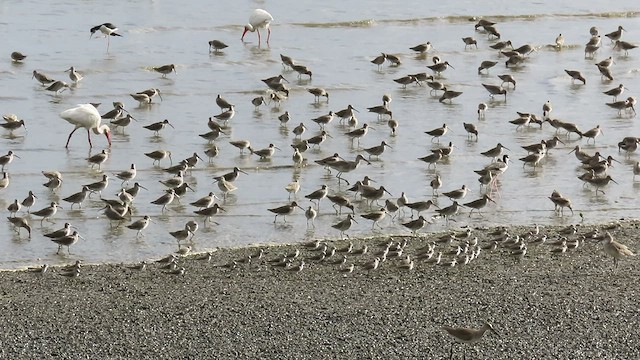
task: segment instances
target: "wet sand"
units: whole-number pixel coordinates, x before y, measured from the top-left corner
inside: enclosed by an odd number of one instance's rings
[[[463,266],[441,267],[418,261],[412,271],[398,269],[401,259],[388,259],[376,270],[368,273],[360,265],[374,257],[381,239],[353,240],[357,248],[368,243],[369,254],[348,257],[347,263],[357,264],[353,274],[340,273],[337,265],[306,259],[306,267],[298,273],[271,266],[267,260],[303,247],[299,244],[265,247],[264,257],[249,264],[239,263],[235,270],[218,266],[254,253],[258,248],[218,249],[210,261],[198,260],[199,254],[178,259],[186,271],[184,276],[166,274],[155,262],[142,271],[127,268],[132,264],[84,265],[78,278],[61,277],[59,267],[42,274],[25,271],[0,272],[0,299],[4,316],[0,317],[1,358],[41,358],[79,359],[98,358],[279,358],[284,359],[329,358],[371,359],[408,358],[448,358],[451,339],[440,326],[481,326],[483,319],[491,322],[499,335],[488,332],[480,342],[467,348],[468,359],[569,359],[606,358],[629,359],[640,356],[637,340],[640,317],[637,258],[624,258],[614,272],[612,258],[604,253],[603,244],[587,238],[584,245],[560,255],[550,254],[551,245],[530,245],[524,259],[517,261],[503,248],[481,252],[478,258]],[[638,222],[625,220],[609,230],[617,240],[636,252],[640,247]],[[416,250],[443,234],[422,234],[420,239],[408,238],[405,254],[416,254]],[[487,245],[492,229],[477,229],[472,233]],[[544,227],[540,232],[555,241],[558,228]],[[299,259],[312,257],[318,253],[304,248]],[[454,347],[454,357],[462,358],[463,344]],[[578,226],[578,234],[584,234],[597,226]],[[519,235],[529,229],[513,227],[508,232]],[[347,242],[335,242],[339,249]]]

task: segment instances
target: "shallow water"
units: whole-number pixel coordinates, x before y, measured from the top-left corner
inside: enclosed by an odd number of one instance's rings
[[[48,223],[32,217],[33,239],[14,233],[7,221],[5,240],[0,242],[0,268],[13,268],[41,262],[58,263],[81,259],[90,262],[136,261],[176,250],[176,242],[167,232],[181,229],[187,220],[196,219],[201,226],[194,238],[195,250],[269,242],[280,243],[315,238],[335,238],[340,234],[329,226],[339,221],[326,198],[321,203],[315,229],[307,230],[302,210],[274,226],[272,214],[267,209],[286,204],[288,194],[283,188],[296,176],[300,177],[299,201],[304,208],[311,204],[302,197],[326,183],[334,194],[347,188],[316,164],[294,170],[291,158],[292,128],[301,121],[308,126],[307,138],[319,130],[312,118],[353,105],[360,124],[367,123],[374,127],[361,141],[361,147],[375,146],[385,139],[392,147],[369,166],[365,164],[344,177],[353,183],[367,174],[396,198],[404,191],[411,201],[432,199],[429,183],[437,171],[445,182],[441,191],[453,190],[464,184],[471,189],[464,202],[481,197],[475,170],[491,161],[478,154],[502,142],[513,160],[492,195],[496,202],[484,210],[484,216],[468,217],[465,209],[451,227],[517,223],[561,224],[581,221],[578,212],[589,222],[636,216],[639,205],[635,200],[640,182],[633,182],[631,169],[638,155],[625,159],[615,145],[625,136],[640,135],[636,117],[621,116],[604,104],[612,99],[600,93],[621,83],[630,87],[625,96],[635,95],[639,54],[632,50],[626,58],[605,39],[594,60],[584,58],[583,50],[592,25],[607,33],[622,25],[628,30],[622,38],[635,43],[640,23],[636,6],[630,1],[569,3],[541,2],[514,7],[507,1],[492,2],[490,10],[475,2],[418,3],[402,8],[386,2],[349,2],[357,12],[344,11],[342,2],[293,2],[289,4],[241,1],[222,11],[202,2],[176,8],[175,2],[149,1],[115,4],[93,1],[24,3],[11,1],[1,4],[4,62],[0,66],[0,111],[25,119],[27,130],[16,130],[13,138],[3,130],[0,152],[12,150],[20,157],[6,167],[12,183],[0,192],[0,208],[4,209],[16,198],[22,200],[31,189],[38,197],[34,210],[58,200],[64,208]],[[101,102],[100,113],[110,110],[111,101],[123,101],[136,120],[123,133],[115,132],[110,158],[102,167],[109,176],[137,164],[137,181],[149,189],[136,197],[133,220],[148,214],[155,220],[140,238],[123,226],[112,228],[100,210],[102,204],[95,195],[78,210],[59,200],[80,190],[81,185],[100,180],[102,173],[90,169],[85,159],[106,147],[105,137],[93,136],[94,148],[90,151],[82,129],[75,134],[68,150],[63,147],[72,126],[58,117],[58,113],[79,103]],[[519,130],[507,122],[517,117],[515,111],[541,113],[542,104],[549,99],[553,105],[552,117],[574,122],[584,131],[600,124],[604,134],[588,144],[574,136],[565,145],[553,150],[535,171],[516,160],[527,154],[520,147],[555,135],[550,125]],[[162,195],[161,179],[171,178],[143,154],[158,149],[171,150],[174,164],[196,151],[203,159],[186,179],[194,190],[163,214],[151,201]],[[507,70],[485,34],[474,31],[471,15],[499,19],[498,30],[516,46],[528,43],[539,48],[522,67]],[[610,184],[600,196],[575,177],[582,172],[570,150],[577,145],[621,160],[609,173],[619,184]],[[247,172],[234,183],[239,188],[223,203],[226,213],[215,217],[219,225],[204,225],[188,203],[218,189],[212,178],[236,166]],[[408,74],[427,71],[433,53],[454,65],[439,80],[464,93],[451,104],[442,104],[424,87],[409,85],[406,90],[391,80]],[[208,132],[207,118],[220,112],[213,99],[219,93],[236,105],[236,116],[229,123],[229,135],[217,140],[221,154],[208,165],[203,151],[210,145],[196,135]],[[303,155],[311,162],[337,152],[351,160],[360,152],[342,133],[350,129],[335,121],[326,128],[333,137]],[[258,47],[256,35],[248,32],[245,45],[238,40],[249,12],[255,7],[265,7],[275,18],[270,46]],[[279,108],[264,106],[255,112],[250,100],[266,91],[261,79],[282,74],[290,81],[291,95]],[[457,146],[452,155],[435,170],[417,159],[439,145],[423,132],[447,123],[453,130],[440,140]],[[85,77],[77,86],[55,97],[30,78],[34,68],[67,82],[66,69],[73,64]],[[56,254],[56,246],[41,235],[59,227],[70,221],[85,238],[72,247],[72,255]],[[259,161],[256,156],[241,156],[227,141],[248,138],[257,149],[273,143],[281,149],[270,161]],[[366,112],[366,107],[380,105],[382,94],[391,94],[393,115],[400,123],[397,136],[391,137],[385,122]],[[496,74],[511,73],[518,79],[518,89],[492,102],[481,83],[499,84]],[[89,27],[108,20],[119,26],[123,38],[112,38],[108,54],[104,38],[88,40]],[[558,218],[548,197],[555,188],[573,201],[575,215]],[[282,68],[278,54],[285,54],[312,68],[313,80],[297,80],[297,74]],[[152,87],[162,89],[163,101],[141,108],[128,94]],[[39,171],[56,169],[64,174],[64,185],[55,193],[49,192]],[[400,55],[402,66],[377,68],[368,61],[382,52]],[[602,81],[593,62],[614,56],[614,81]],[[324,87],[330,94],[330,103],[315,104],[306,87]],[[371,236],[371,222],[357,216],[358,223],[348,232],[352,236]],[[430,40],[437,49],[426,57],[418,57],[407,48]],[[168,118],[175,127],[163,129],[158,137],[141,126]],[[572,85],[563,68],[581,70],[587,78],[586,86]],[[479,141],[468,141],[461,122],[477,123],[480,133]],[[170,63],[177,65],[177,73],[163,78],[149,68]],[[219,54],[208,53],[207,40],[222,40],[230,46]],[[487,75],[477,75],[477,65],[484,60],[500,61]],[[397,222],[384,221],[382,233],[407,233]],[[8,54],[16,49],[29,56],[23,64],[10,63]],[[568,46],[560,52],[548,47],[561,32]],[[479,49],[465,50],[460,37],[475,36]],[[486,101],[490,107],[484,120],[477,120],[477,103]],[[113,176],[104,197],[113,198],[121,182]],[[287,128],[280,127],[277,117],[286,110],[293,116]],[[443,230],[446,224],[439,219],[424,231]],[[445,207],[451,202],[441,195],[436,202]],[[366,204],[359,204],[356,214],[368,211]]]

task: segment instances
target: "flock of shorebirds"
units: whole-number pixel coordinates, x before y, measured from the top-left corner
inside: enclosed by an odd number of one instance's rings
[[[509,169],[510,159],[504,152],[507,148],[499,143],[481,154],[493,162],[477,172],[480,185],[486,192],[474,201],[463,201],[468,191],[468,186],[441,192],[443,181],[437,173],[430,183],[434,196],[443,196],[451,200],[451,205],[439,208],[433,200],[410,202],[403,192],[398,199],[384,198],[389,192],[382,186],[374,187],[366,176],[348,189],[356,193],[356,199],[341,193],[332,194],[327,184],[305,195],[313,205],[303,208],[296,199],[301,187],[298,178],[284,188],[289,194],[288,204],[268,209],[273,214],[275,223],[301,209],[306,217],[308,227],[314,227],[323,199],[331,202],[336,214],[343,217],[332,225],[342,240],[353,224],[362,219],[370,221],[374,230],[385,217],[404,218],[408,208],[412,219],[400,223],[417,238],[421,229],[439,217],[448,222],[464,208],[471,209],[470,216],[494,202],[491,195],[497,186],[496,180]],[[536,229],[518,236],[501,231],[491,234],[492,238],[479,242],[470,228],[460,234],[448,234],[412,252],[407,251],[408,240],[397,242],[390,238],[380,249],[356,248],[351,241],[342,248],[315,240],[304,248],[318,252],[303,259],[300,250],[269,260],[270,265],[296,272],[313,262],[338,264],[341,272],[352,273],[357,264],[348,260],[353,255],[374,254],[371,258],[359,266],[366,271],[374,271],[389,259],[397,259],[398,268],[411,270],[420,262],[450,266],[463,265],[477,259],[481,251],[503,248],[516,259],[523,259],[530,245],[544,243],[548,239]],[[347,108],[311,119],[320,129],[316,135],[303,139],[307,126],[302,122],[292,130],[293,166],[297,168],[314,164],[302,156],[307,149],[321,146],[330,136],[328,128],[335,118],[353,128],[344,135],[357,144],[367,133],[370,127],[366,123],[359,127],[355,108],[349,104]],[[110,120],[112,126],[126,128],[133,119],[122,102],[113,102],[113,109],[101,115],[97,104],[82,104],[61,112],[60,117],[74,126],[67,140],[67,147],[74,132],[79,129],[86,130],[91,147],[91,133],[104,135],[111,146],[111,128],[101,120]],[[104,199],[104,215],[118,226],[130,220],[126,226],[140,236],[153,220],[147,214],[131,222],[132,204],[142,185],[136,181],[132,187],[120,189],[117,200]],[[404,87],[428,85],[432,94],[440,93],[439,102],[452,102],[463,93],[440,81],[443,73],[453,66],[447,61],[433,55],[433,64],[427,66],[433,73],[412,74],[392,80]],[[192,189],[187,182],[188,173],[203,158],[195,154],[164,170],[175,176],[159,181],[167,188],[152,204],[160,206],[162,212]],[[220,191],[219,197],[212,192],[190,203],[206,225],[214,216],[226,211],[223,207],[227,195],[237,189],[233,182],[244,171],[236,167],[231,172],[215,177]],[[548,123],[556,129],[595,142],[602,130],[600,126],[584,131],[575,124],[551,118],[552,105],[548,100],[542,107],[542,117],[532,113],[518,113],[519,117],[511,122],[519,128]],[[587,172],[579,178],[596,189],[596,195],[613,180],[607,171],[616,160],[611,156],[605,157],[599,153],[587,154],[578,144],[573,151]],[[338,182],[353,185],[343,176],[375,157],[381,157],[390,145],[384,140],[379,145],[360,149],[369,156],[359,154],[351,161],[337,154],[312,162],[334,172]],[[477,31],[485,32],[494,42],[490,47],[504,56],[506,68],[521,66],[536,49],[532,44],[514,48],[509,40],[503,42],[494,22],[481,20],[474,26]],[[592,239],[604,240],[606,252],[616,260],[634,254],[608,234],[577,234],[574,226],[567,236],[554,240],[552,253],[566,253]],[[51,219],[60,207],[55,201],[40,210],[30,211],[37,197],[31,191],[23,201],[15,200],[8,208],[10,221],[18,231],[24,227],[31,237],[30,217],[36,217],[43,221]],[[211,144],[205,152],[210,160],[220,153],[215,141],[222,136],[235,115],[235,105],[218,94],[215,100],[221,112],[208,120],[209,133],[199,135]],[[181,245],[193,238],[199,226],[197,221],[190,220],[180,229],[169,233],[178,243],[178,252],[165,259],[163,267],[171,274],[185,274],[185,269],[178,264],[180,257],[189,254],[191,247]],[[277,75],[263,80],[268,88],[266,95],[250,99],[257,110],[268,102],[280,107],[290,94],[285,76]],[[546,154],[563,140],[555,137],[522,147],[530,154],[519,159],[524,165],[541,166]],[[101,180],[83,185],[81,190],[63,198],[71,207],[80,206],[93,193],[100,193],[106,189],[112,176],[104,174]],[[617,110],[620,115],[635,116],[635,96],[618,101],[626,88],[621,84],[604,93],[614,99],[607,105]],[[83,237],[68,223],[61,229],[44,235],[58,245],[58,254],[65,246],[68,250]],[[382,104],[367,109],[389,125],[391,136],[395,136],[400,122],[393,118],[390,95],[383,95]],[[263,10],[255,10],[241,36],[256,31],[261,44],[260,29],[266,30],[269,44],[271,15]],[[492,98],[503,95],[505,102],[517,82],[513,74],[499,75],[501,85],[482,84]],[[269,160],[278,149],[273,143],[262,149],[254,149],[249,140],[233,140],[231,145],[263,160]],[[434,168],[453,152],[455,146],[450,143],[419,159]],[[70,85],[34,70],[32,77],[57,95]],[[289,57],[281,54],[283,68],[297,73],[299,77],[313,78],[312,70]],[[621,40],[625,28],[621,27],[605,36],[626,55],[637,46]],[[559,215],[563,217],[565,208],[573,212],[571,200],[555,190],[549,197]],[[598,29],[592,27],[584,56],[593,58],[602,45]],[[162,100],[161,90],[153,88],[130,95],[142,106],[149,106],[157,95]],[[106,36],[108,52],[111,37],[121,37],[113,23],[104,23],[90,29],[91,36],[99,32]],[[400,57],[386,52],[370,61],[379,68],[402,65]],[[43,171],[48,189],[55,192],[62,184],[62,174],[57,171]],[[264,249],[255,254],[220,265],[229,268],[263,260]],[[9,177],[5,169],[18,155],[11,151],[0,158],[3,175],[0,188],[9,186]],[[2,127],[12,132],[27,126],[16,115],[6,114]],[[99,171],[111,154],[107,149],[87,158],[89,165]],[[595,63],[603,78],[612,80],[613,57]],[[124,184],[136,180],[136,165],[132,163],[129,169],[112,174]],[[637,149],[640,138],[626,137],[617,145],[629,155]],[[316,103],[329,100],[329,93],[324,87],[307,88]],[[153,160],[153,166],[172,156],[169,150],[157,150],[144,154]],[[448,133],[449,127],[445,125],[425,132],[435,142]],[[156,134],[173,125],[167,120],[143,126]],[[176,72],[176,65],[169,64],[151,68],[165,77]],[[425,55],[435,47],[430,42],[411,47],[412,51]],[[208,42],[210,51],[219,52],[229,47],[219,39]],[[465,122],[463,126],[470,139],[478,136],[478,126]],[[566,69],[572,81],[587,82],[581,71]],[[479,64],[478,73],[487,72],[499,62],[488,60]],[[68,69],[71,82],[83,81],[82,75],[73,67]],[[464,37],[464,47],[478,47],[478,41],[472,37]],[[356,216],[355,205],[366,203],[370,210]],[[477,117],[482,119],[490,105],[479,103]],[[24,54],[15,51],[10,57],[16,62],[27,61]],[[560,51],[564,45],[564,38],[560,34],[552,46]],[[67,274],[75,277],[81,273],[79,261]],[[284,127],[291,117],[286,111],[278,118]],[[635,162],[634,175],[640,175],[640,162]],[[425,217],[422,213],[435,208],[435,215]],[[135,269],[144,269],[147,263],[135,265]],[[28,216],[17,216],[18,212],[27,210]],[[47,265],[32,270],[46,272]],[[202,258],[211,259],[211,252]],[[384,200],[384,205],[377,205],[379,200]]]

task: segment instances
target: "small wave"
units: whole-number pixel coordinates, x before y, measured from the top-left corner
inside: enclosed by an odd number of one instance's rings
[[[348,21],[317,23],[292,23],[289,25],[313,28],[357,27],[371,27],[377,24],[401,24],[399,25],[430,23],[447,22],[451,23],[462,22],[477,22],[481,17],[458,15],[453,15],[451,16],[443,16],[427,17],[404,19],[368,19]],[[575,14],[533,14],[511,15],[497,15],[483,16],[482,18],[497,22],[505,22],[523,20],[534,20],[552,18],[629,18],[640,17],[640,11],[622,11],[618,12],[589,13]]]

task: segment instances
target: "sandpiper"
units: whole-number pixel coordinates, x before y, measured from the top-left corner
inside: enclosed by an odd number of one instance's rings
[[[172,72],[174,72],[177,74],[176,68],[174,64],[166,64],[168,65],[164,65],[156,67],[152,67],[152,70],[161,73],[163,78],[167,78],[165,77]]]
[[[291,215],[296,208],[300,208],[304,211],[306,209],[304,209],[298,205],[295,201],[294,201],[289,204],[285,205],[275,208],[267,209],[271,212],[275,214],[274,221],[275,224],[278,216],[283,216],[283,220],[286,224],[286,217],[287,215]]]

